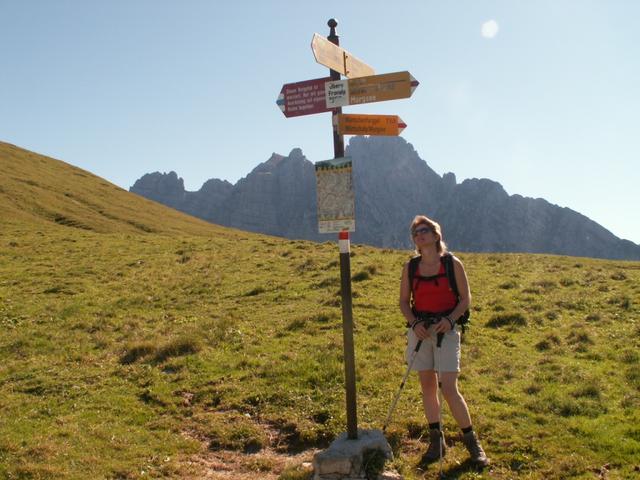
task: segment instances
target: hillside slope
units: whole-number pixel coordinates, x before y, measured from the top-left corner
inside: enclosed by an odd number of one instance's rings
[[[338,250],[335,244],[285,240],[207,225],[116,189],[97,177],[52,160],[3,146],[0,240],[0,478],[74,479],[116,479],[309,480],[301,464],[345,429],[342,334]],[[492,462],[492,468],[478,474],[469,463],[452,416],[445,409],[444,428],[450,448],[444,463],[446,477],[467,480],[630,479],[640,471],[640,263],[535,255],[464,254],[473,294],[472,322],[463,346],[460,385]],[[380,428],[404,372],[405,326],[397,308],[398,275],[410,252],[352,246],[353,295],[359,427]],[[408,480],[434,478],[438,467],[419,465],[428,433],[415,375],[404,390],[388,434],[396,455],[394,466]],[[57,223],[52,212],[74,221]]]
[[[95,175],[61,161],[37,154],[0,141],[0,224],[56,225],[103,233],[122,233],[127,232],[204,235],[227,230],[163,206],[122,189]]]

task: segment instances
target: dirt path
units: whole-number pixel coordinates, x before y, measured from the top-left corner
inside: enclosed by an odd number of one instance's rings
[[[184,459],[181,463],[181,477],[190,480],[230,480],[277,480],[285,469],[297,469],[312,472],[311,462],[318,449],[312,449],[293,454],[284,452],[279,449],[280,443],[280,436],[276,430],[269,426],[263,425],[269,437],[269,445],[255,453],[248,453],[226,450],[212,450],[208,448],[209,442],[194,432],[183,432],[184,436],[197,441],[202,445],[201,451]]]
[[[287,468],[295,468],[304,465],[305,469],[311,472],[311,462],[315,451],[308,451],[293,455],[285,455],[266,449],[258,453],[252,454],[245,454],[236,452],[224,451],[210,452],[193,456],[186,462],[189,472],[188,479],[227,480],[277,480],[283,471]]]

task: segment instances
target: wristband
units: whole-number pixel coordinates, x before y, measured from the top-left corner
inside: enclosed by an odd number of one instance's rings
[[[455,328],[455,324],[457,323],[450,318],[452,317],[447,316],[443,318],[445,318],[449,321],[451,328],[452,332]]]

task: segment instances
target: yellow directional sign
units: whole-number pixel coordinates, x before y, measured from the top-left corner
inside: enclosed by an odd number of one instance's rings
[[[325,90],[327,108],[336,108],[345,106],[406,98],[410,97],[420,83],[407,71],[349,79],[327,82]]]
[[[386,136],[398,136],[400,132],[406,128],[406,124],[396,115],[379,115],[357,114],[339,114],[337,117],[337,126],[339,135],[363,135]]]
[[[375,75],[374,69],[340,47],[334,44],[324,37],[315,33],[312,39],[311,46],[316,62],[336,71],[349,78],[352,78]]]

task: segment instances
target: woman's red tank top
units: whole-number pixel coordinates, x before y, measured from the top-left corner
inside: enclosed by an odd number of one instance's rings
[[[425,312],[439,313],[451,310],[456,307],[457,301],[454,293],[450,287],[448,279],[445,273],[444,264],[441,262],[440,268],[438,274],[442,276],[428,280],[420,279],[420,268],[418,267],[413,282],[413,289],[415,309],[418,311]]]

